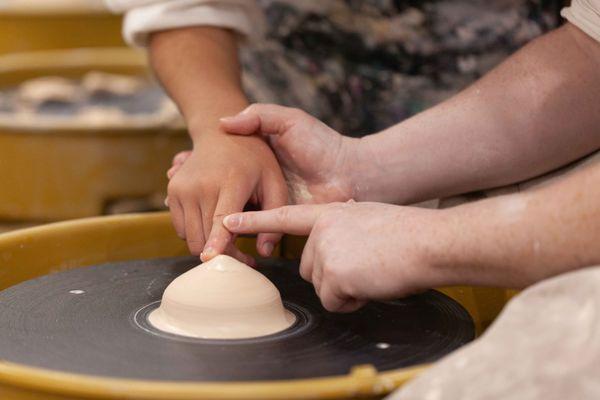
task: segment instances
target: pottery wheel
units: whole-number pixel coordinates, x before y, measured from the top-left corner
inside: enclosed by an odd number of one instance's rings
[[[262,262],[260,269],[280,290],[285,306],[298,316],[296,323],[285,331],[261,338],[234,340],[213,340],[186,338],[160,332],[149,325],[146,318],[149,312],[158,307],[163,291],[172,280],[197,264],[197,259],[187,257],[106,264],[76,269],[44,276],[9,288],[0,293],[0,360],[61,371],[110,377],[178,381],[250,381],[312,378],[347,374],[353,366],[372,363],[380,372],[434,361],[475,338],[473,322],[468,314],[459,304],[439,292],[431,291],[405,299],[391,302],[373,302],[352,314],[333,314],[323,309],[311,285],[299,278],[297,261],[271,260]]]

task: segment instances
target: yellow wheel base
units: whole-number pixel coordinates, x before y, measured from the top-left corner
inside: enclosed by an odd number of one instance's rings
[[[322,378],[285,381],[206,383],[159,382],[124,379],[114,379],[58,372],[0,361],[0,400],[145,399],[149,400],[218,399],[324,399],[379,398],[393,390],[425,369],[426,365],[379,373],[370,365],[356,366],[348,375]],[[178,256],[187,254],[186,244],[173,233],[168,213],[155,213],[93,218],[53,224],[7,233],[0,235],[0,290],[30,279],[51,273],[99,263],[149,258]],[[472,315],[479,333],[495,318],[511,294],[501,289],[478,289],[464,287],[443,289],[443,291],[461,303]],[[288,256],[296,256],[300,241],[295,238],[285,238],[281,251]],[[254,240],[242,237],[237,244],[245,251],[254,253]]]

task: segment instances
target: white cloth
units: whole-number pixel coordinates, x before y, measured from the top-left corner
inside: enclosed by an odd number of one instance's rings
[[[264,29],[264,20],[261,12],[255,0],[105,0],[109,8],[117,12],[127,12],[123,29],[124,36],[128,43],[138,46],[146,46],[149,33],[161,30],[204,25],[221,27],[231,29],[246,37],[260,37]],[[572,0],[570,7],[564,8],[561,12],[562,16],[595,39],[600,41],[600,0]]]
[[[572,0],[570,7],[564,8],[562,9],[561,14],[566,19],[596,40],[600,42],[600,0]]]
[[[115,12],[126,12],[123,28],[123,34],[126,41],[132,46],[147,46],[149,34],[156,31],[196,26],[213,26],[231,29],[245,38],[255,38],[261,36],[264,26],[264,19],[261,11],[255,1],[251,0],[105,0],[108,7]]]
[[[479,339],[444,358],[391,396],[386,400],[485,400],[492,399],[515,400],[555,400],[572,399],[591,400],[600,399],[600,308],[600,267],[596,266],[564,274],[541,282],[529,288],[511,300],[498,318]]]

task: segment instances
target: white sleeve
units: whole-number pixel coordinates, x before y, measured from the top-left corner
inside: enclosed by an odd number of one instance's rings
[[[109,8],[115,12],[125,12],[123,31],[124,38],[130,44],[136,46],[146,46],[149,34],[156,31],[195,26],[212,26],[230,29],[249,39],[260,37],[264,28],[263,16],[260,9],[254,0],[105,0]]]
[[[596,40],[600,42],[600,0],[572,0],[570,7],[563,8],[561,11],[561,15],[573,24]]]

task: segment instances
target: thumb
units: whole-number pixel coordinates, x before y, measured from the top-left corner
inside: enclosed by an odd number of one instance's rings
[[[221,128],[227,132],[232,134],[247,135],[257,134],[268,135],[281,135],[291,126],[302,112],[297,109],[271,104],[261,104],[257,103],[249,106],[244,111],[234,116],[220,118]]]

